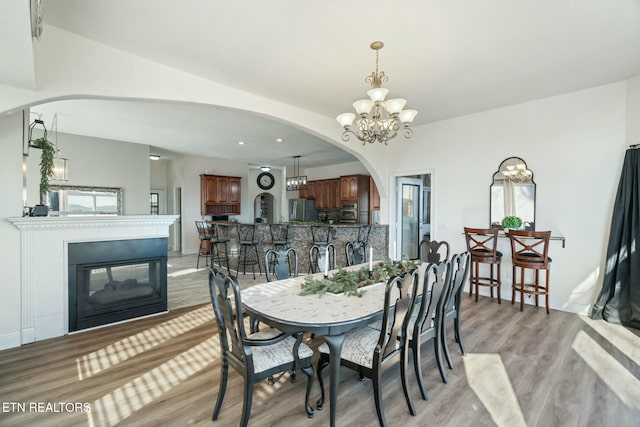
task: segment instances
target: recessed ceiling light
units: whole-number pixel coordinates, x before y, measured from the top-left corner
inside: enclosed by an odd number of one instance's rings
[[[282,138],[276,138],[276,141],[278,142],[282,142],[285,140]]]
[[[260,168],[261,170],[266,172],[271,170],[271,167],[269,166],[261,166]]]
[[[160,156],[158,155],[149,155],[150,160],[159,160],[160,158]]]
[[[239,145],[243,145],[246,143],[243,141],[239,141],[238,143]]]

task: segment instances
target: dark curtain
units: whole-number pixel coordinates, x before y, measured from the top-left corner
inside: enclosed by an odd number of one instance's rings
[[[612,323],[616,323],[635,328],[640,330],[640,154],[640,150],[637,146],[627,150],[615,202],[607,252],[606,269],[603,282],[603,287],[597,301],[592,310],[591,315],[592,319],[604,319]]]

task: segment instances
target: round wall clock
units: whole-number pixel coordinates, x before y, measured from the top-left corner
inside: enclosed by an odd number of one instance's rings
[[[258,175],[257,180],[257,184],[260,188],[264,190],[268,190],[272,188],[274,186],[275,182],[274,176],[271,173],[267,172],[263,172]]]

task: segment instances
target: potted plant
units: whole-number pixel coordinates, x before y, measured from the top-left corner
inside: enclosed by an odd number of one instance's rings
[[[49,180],[54,172],[54,165],[55,147],[45,138],[38,138],[29,145],[33,148],[36,148],[42,150],[40,165],[40,183],[39,187],[40,201],[40,205],[45,205],[47,191],[49,190]]]
[[[516,216],[507,216],[502,219],[502,220],[501,224],[504,230],[505,229],[519,229],[522,225],[522,219]]]

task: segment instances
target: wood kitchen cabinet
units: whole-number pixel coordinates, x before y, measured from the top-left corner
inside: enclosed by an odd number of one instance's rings
[[[349,203],[357,203],[358,189],[358,175],[353,175],[351,176],[344,176],[340,177],[340,187],[341,201]]]
[[[201,176],[201,215],[216,215],[239,214],[241,209],[240,202],[241,198],[240,189],[240,177],[235,177],[211,175],[202,174]]]
[[[368,197],[370,181],[370,176],[366,175],[349,175],[349,176],[340,176],[340,187],[341,203],[354,203],[363,204],[366,198],[366,204],[361,207],[367,209],[369,206],[369,199]],[[366,194],[366,197],[362,196]]]
[[[308,181],[307,189],[299,191],[299,198],[315,199],[316,210],[330,211],[339,210],[341,205],[340,196],[340,178],[331,179]]]
[[[338,178],[330,180],[331,184],[332,204],[332,210],[339,210],[341,206],[341,197],[340,188],[341,182],[339,178]]]
[[[370,177],[370,182],[369,186],[370,190],[370,209],[371,211],[375,211],[380,210],[380,196],[378,190],[372,177]]]

